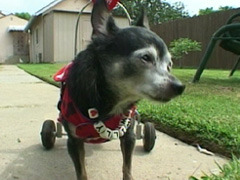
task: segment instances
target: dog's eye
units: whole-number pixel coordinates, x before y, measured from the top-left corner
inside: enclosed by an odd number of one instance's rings
[[[168,73],[169,72],[171,71],[171,67],[169,66],[167,66]]]
[[[145,55],[141,57],[141,61],[142,60],[145,62],[152,63],[152,60],[150,56],[149,55]]]
[[[170,72],[172,68],[172,63],[169,63],[167,67],[168,72]]]

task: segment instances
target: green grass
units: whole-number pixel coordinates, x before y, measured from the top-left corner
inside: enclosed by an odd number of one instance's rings
[[[59,86],[59,83],[55,82],[52,77],[58,70],[66,64],[62,63],[57,63],[59,64],[19,64],[18,67],[24,70],[30,74],[31,74],[47,82],[56,86]]]
[[[228,78],[229,71],[217,70],[205,70],[199,83],[194,84],[190,83],[196,70],[190,69],[176,69],[172,72],[187,85],[186,89],[183,95],[166,104],[157,104],[144,100],[138,104],[138,108],[143,120],[147,120],[154,121],[156,128],[173,136],[191,144],[195,144],[197,143],[211,151],[220,153],[230,157],[232,153],[240,157],[240,108],[239,104],[240,100],[240,71],[236,71],[233,77]],[[65,64],[20,64],[19,67],[36,76],[55,85],[59,85],[53,81],[51,76]]]
[[[233,160],[226,164],[222,166],[222,167],[218,165],[218,166],[220,170],[220,174],[217,175],[213,174],[209,175],[205,175],[200,178],[192,177],[189,178],[189,180],[240,180],[240,160],[235,157],[233,157]]]

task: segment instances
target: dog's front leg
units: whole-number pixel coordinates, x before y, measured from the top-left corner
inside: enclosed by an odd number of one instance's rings
[[[123,158],[123,180],[133,180],[133,178],[131,174],[132,162],[132,156],[136,140],[135,135],[133,131],[134,125],[134,123],[132,123],[125,135],[120,139],[121,143],[121,147]]]
[[[87,176],[85,166],[85,157],[84,142],[81,140],[76,138],[70,137],[68,139],[68,143],[67,143],[69,155],[70,155],[74,164],[77,177],[77,180],[87,180]]]

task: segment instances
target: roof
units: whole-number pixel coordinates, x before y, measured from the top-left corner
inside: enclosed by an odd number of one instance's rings
[[[35,13],[29,21],[24,30],[26,33],[29,30],[34,23],[38,16],[43,15],[49,11],[47,10],[51,10],[51,8],[52,8],[58,4],[66,0],[55,0],[53,1],[47,5],[45,6]],[[74,13],[78,12],[79,14],[79,11],[60,10],[54,10],[53,8],[53,11],[62,12],[76,12]]]
[[[36,20],[38,16],[42,15],[42,14],[56,5],[62,1],[64,0],[55,0],[53,1],[36,12],[31,18],[25,28],[24,31],[27,32],[33,24],[35,20]]]
[[[42,14],[46,11],[53,7],[62,1],[64,0],[55,0],[53,1],[47,5],[42,8],[34,14],[34,16],[38,16]]]
[[[1,17],[0,15],[0,19],[2,19],[11,15],[15,15],[11,13],[7,15],[2,13],[0,13]]]
[[[5,16],[5,15],[1,10],[0,12],[0,16]]]
[[[16,26],[12,25],[8,27],[8,32],[23,32],[25,28],[26,25],[22,26],[18,26],[20,25]]]

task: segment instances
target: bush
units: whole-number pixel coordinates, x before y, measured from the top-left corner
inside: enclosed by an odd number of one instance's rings
[[[170,47],[169,49],[174,59],[181,60],[185,54],[188,54],[188,52],[195,51],[201,51],[201,46],[200,42],[194,41],[188,38],[180,38],[176,40],[175,40],[170,43]],[[180,66],[181,68],[181,63]]]

